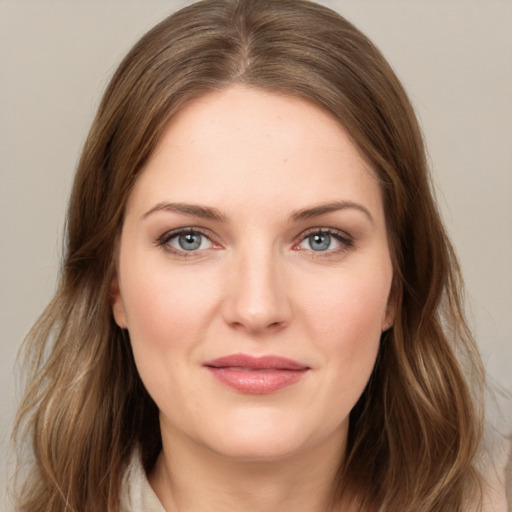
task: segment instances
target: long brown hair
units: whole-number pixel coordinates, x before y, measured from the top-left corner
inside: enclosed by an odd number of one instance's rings
[[[121,477],[135,447],[140,445],[144,465],[149,471],[161,447],[157,408],[145,390],[136,371],[128,337],[113,321],[108,287],[115,273],[116,250],[126,202],[137,176],[153,150],[166,123],[190,98],[237,83],[302,98],[331,113],[343,125],[372,167],[381,185],[394,267],[394,291],[399,305],[394,327],[383,335],[375,369],[364,393],[351,413],[347,457],[340,462],[338,495],[342,495],[346,485],[355,490],[360,510],[432,512],[462,511],[465,503],[478,501],[479,478],[474,462],[481,434],[480,388],[483,378],[481,363],[464,319],[459,268],[433,199],[421,133],[413,109],[397,77],[375,46],[351,24],[330,9],[302,0],[204,0],[175,13],[148,32],[125,57],[107,89],[81,155],[69,204],[65,257],[57,293],[29,334],[24,348],[31,373],[16,425],[17,438],[31,440],[32,457],[18,501],[18,510],[26,512],[118,511]]]

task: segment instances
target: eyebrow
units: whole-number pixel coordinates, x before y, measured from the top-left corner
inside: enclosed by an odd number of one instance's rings
[[[317,217],[337,211],[349,209],[354,209],[363,213],[374,224],[374,220],[369,210],[361,204],[350,201],[334,201],[313,207],[299,210],[292,213],[289,219],[293,222],[302,221]]]
[[[185,203],[173,203],[163,202],[158,204],[142,215],[141,219],[143,220],[155,212],[167,211],[192,216],[220,222],[227,222],[227,217],[215,208]]]
[[[228,220],[227,216],[215,208],[205,206],[186,203],[175,203],[161,202],[142,215],[141,219],[143,220],[155,212],[166,211],[226,223]],[[290,216],[289,222],[298,222],[314,218],[337,211],[349,209],[353,209],[362,212],[373,224],[374,220],[369,210],[362,205],[351,201],[334,201],[328,203],[322,204],[312,207],[294,211]]]

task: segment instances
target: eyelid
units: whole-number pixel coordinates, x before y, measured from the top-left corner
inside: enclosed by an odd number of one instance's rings
[[[325,257],[346,251],[355,245],[355,238],[345,231],[330,227],[316,226],[303,231],[297,238],[293,245],[293,249],[313,253],[315,257]],[[212,248],[217,249],[221,247],[209,230],[194,226],[188,226],[169,230],[157,238],[155,242],[156,245],[171,253],[175,254],[181,257],[188,257],[197,256],[201,253],[205,252],[207,249],[192,251],[181,250],[174,247],[169,244],[170,240],[180,235],[190,233],[197,233],[208,239],[214,247]],[[336,239],[342,246],[338,248],[324,251],[314,251],[297,247],[311,235],[317,233],[328,234]]]
[[[193,226],[188,226],[186,227],[178,228],[169,230],[157,238],[156,245],[171,253],[175,254],[181,257],[188,257],[195,256],[207,250],[207,249],[192,251],[181,250],[174,247],[169,244],[170,240],[181,235],[191,233],[196,233],[207,238],[216,249],[221,246],[214,239],[211,233],[205,229]]]
[[[298,238],[293,247],[295,249],[310,236],[318,233],[330,235],[343,245],[339,248],[323,251],[316,251],[305,249],[296,249],[299,250],[304,250],[315,254],[315,257],[323,257],[342,252],[353,247],[355,243],[355,241],[353,237],[344,231],[334,228],[316,226],[318,227],[309,228],[301,233]]]

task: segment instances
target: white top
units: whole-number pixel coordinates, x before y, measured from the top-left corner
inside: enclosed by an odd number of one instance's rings
[[[165,512],[164,508],[148,482],[146,475],[141,462],[138,450],[136,450],[128,467],[123,478],[121,493],[121,503],[120,512]]]
[[[130,463],[123,478],[121,490],[121,503],[120,512],[166,512],[164,508],[149,483],[141,462],[139,451],[135,450]],[[507,462],[507,458],[510,457],[509,463],[512,469],[512,443],[508,442],[503,447],[502,456],[498,462],[497,467],[492,469],[489,479],[489,486],[486,490],[484,498],[483,512],[505,512],[509,510],[512,512],[512,508],[507,509],[505,486],[505,466]],[[512,490],[509,491],[512,496]]]

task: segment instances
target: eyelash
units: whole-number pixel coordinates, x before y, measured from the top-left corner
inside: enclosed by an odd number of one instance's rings
[[[311,249],[309,251],[313,257],[322,258],[327,258],[331,256],[341,254],[354,247],[355,241],[353,238],[343,231],[332,228],[315,227],[307,230],[300,235],[300,240],[293,245],[295,247],[303,242],[312,235],[319,234],[329,235],[342,245],[339,248],[322,251],[315,251]]]
[[[322,251],[315,251],[311,249],[309,251],[313,257],[323,258],[342,253],[354,247],[355,243],[354,239],[345,232],[331,228],[314,227],[307,230],[298,237],[298,241],[294,242],[293,246],[294,248],[306,240],[309,236],[317,234],[323,234],[328,235],[341,244],[341,247],[334,249]],[[173,230],[165,233],[156,240],[156,245],[173,254],[182,258],[197,257],[198,253],[203,251],[193,251],[179,250],[171,246],[169,242],[173,239],[181,235],[192,234],[199,234],[208,239],[213,245],[214,243],[211,236],[201,228],[190,227]]]
[[[156,245],[168,252],[172,253],[172,254],[182,258],[197,257],[197,253],[201,251],[193,251],[179,250],[171,246],[169,243],[172,239],[181,235],[192,234],[199,234],[213,243],[211,235],[200,228],[192,227],[187,227],[174,230],[165,233],[156,241]]]

